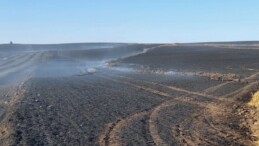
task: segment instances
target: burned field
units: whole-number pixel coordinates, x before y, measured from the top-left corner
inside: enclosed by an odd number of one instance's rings
[[[258,110],[253,110],[253,115],[248,114],[252,108],[246,104],[249,100],[250,93],[259,90],[259,49],[254,42],[237,42],[230,44],[152,44],[75,44],[53,45],[6,45],[0,46],[0,114],[1,118],[0,129],[0,145],[99,145],[103,146],[124,145],[158,146],[171,145],[254,145],[259,138],[254,133],[253,125],[246,120],[254,120],[252,124],[258,124],[257,119],[249,116],[258,116]]]

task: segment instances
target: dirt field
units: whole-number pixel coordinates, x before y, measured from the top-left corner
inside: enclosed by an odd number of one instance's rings
[[[125,145],[154,146],[193,145],[256,145],[259,139],[255,133],[259,113],[258,107],[252,107],[248,105],[252,93],[259,90],[259,42],[233,42],[229,43],[170,44],[111,44],[107,43],[47,45],[0,45],[0,145],[6,146],[11,145],[50,145],[117,146]]]

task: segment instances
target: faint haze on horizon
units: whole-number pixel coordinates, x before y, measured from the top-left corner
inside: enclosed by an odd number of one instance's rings
[[[259,40],[259,16],[259,0],[250,0],[246,1],[242,0],[172,0],[132,0],[128,1],[114,0],[105,1],[101,0],[76,0],[72,1],[64,0],[46,0],[42,1],[28,0],[2,0],[0,4],[0,44],[12,41],[16,43],[46,44],[55,43],[92,42],[113,42],[146,43],[202,42],[225,41],[236,41]]]

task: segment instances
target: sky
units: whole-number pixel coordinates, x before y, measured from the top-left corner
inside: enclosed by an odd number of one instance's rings
[[[7,43],[11,41],[15,43],[47,44],[54,43],[97,42],[118,42],[141,43],[163,43],[202,42],[225,41],[236,41],[259,40],[259,0],[126,0],[31,0],[0,0],[0,43]]]

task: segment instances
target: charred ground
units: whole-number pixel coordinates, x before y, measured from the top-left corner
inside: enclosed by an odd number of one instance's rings
[[[258,83],[259,79],[259,51],[257,42],[233,42],[227,43],[172,44],[69,44],[55,45],[0,45],[0,113],[1,117],[0,134],[0,144],[5,145],[133,145],[251,145],[259,138],[253,135],[253,131],[244,118],[244,110],[250,110],[245,104],[250,93],[259,89]],[[220,74],[236,74],[239,80],[222,80],[227,77]],[[89,74],[84,71],[90,68],[96,68],[97,72]],[[210,74],[220,77],[211,79]],[[204,73],[209,76],[200,76]]]

